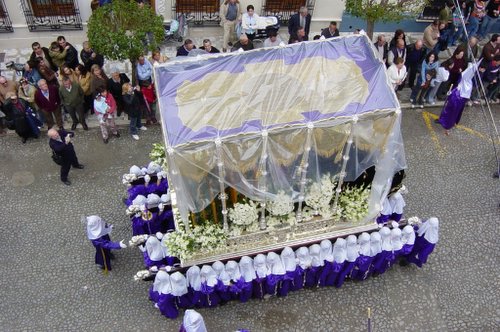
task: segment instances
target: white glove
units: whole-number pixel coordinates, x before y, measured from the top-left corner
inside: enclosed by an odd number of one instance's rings
[[[71,140],[69,133],[65,138],[65,143],[68,144],[72,141]]]
[[[122,249],[127,248],[127,246],[124,242],[124,240],[123,240],[119,242],[119,244]]]
[[[158,267],[156,266],[152,266],[150,269],[151,272],[158,272]]]

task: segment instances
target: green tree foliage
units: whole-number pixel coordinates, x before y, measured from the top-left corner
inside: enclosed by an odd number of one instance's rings
[[[88,22],[88,38],[90,43],[95,51],[100,54],[111,60],[122,60],[129,59],[133,62],[142,54],[149,50],[153,50],[158,48],[164,38],[163,17],[155,14],[154,10],[150,6],[146,5],[140,7],[135,0],[113,0],[111,4],[108,4],[98,8],[93,12]],[[149,35],[149,44],[145,46],[145,42],[147,34]]]
[[[412,16],[421,12],[429,0],[345,0],[345,12],[365,20],[367,24],[367,28],[366,31],[369,37],[372,38],[374,25],[377,22],[384,22],[399,21],[405,17]]]

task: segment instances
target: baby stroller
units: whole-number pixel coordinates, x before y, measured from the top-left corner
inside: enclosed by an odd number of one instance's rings
[[[188,29],[186,17],[183,13],[178,16],[178,20],[172,20],[170,24],[170,25],[165,27],[165,37],[164,41],[166,42],[175,41],[182,42],[187,34],[187,27]]]

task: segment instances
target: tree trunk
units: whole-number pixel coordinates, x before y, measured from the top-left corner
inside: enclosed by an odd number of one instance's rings
[[[375,22],[373,20],[369,19],[366,20],[367,27],[366,32],[369,39],[373,41],[373,37],[374,27]]]

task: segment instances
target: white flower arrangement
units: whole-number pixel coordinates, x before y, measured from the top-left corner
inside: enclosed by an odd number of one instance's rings
[[[276,200],[268,201],[266,205],[266,209],[272,216],[284,218],[286,219],[293,210],[294,209],[294,205],[291,197],[284,192],[285,191],[280,190],[276,196]]]
[[[340,214],[340,216],[348,221],[355,222],[361,221],[368,213],[368,201],[370,193],[370,187],[363,188],[353,187],[349,187],[343,190],[339,198],[337,209],[337,214]]]
[[[321,178],[320,182],[315,182],[310,185],[306,193],[305,203],[313,209],[316,214],[317,214],[321,211],[331,210],[328,207],[333,196],[335,188],[335,184],[332,180],[329,174],[324,174]]]
[[[151,160],[164,168],[166,167],[166,161],[165,148],[163,144],[157,143],[153,143],[153,148],[150,153],[149,156]]]
[[[222,228],[211,222],[207,222],[203,225],[195,226],[190,233],[186,232],[183,228],[178,229],[162,239],[163,244],[166,246],[170,255],[177,257],[182,260],[188,259],[196,252],[210,253],[226,246],[227,235]]]
[[[257,222],[259,216],[257,203],[251,200],[247,203],[236,203],[233,208],[228,208],[228,216],[232,223],[241,226],[248,226],[256,222]]]
[[[132,237],[129,241],[129,246],[132,247],[136,247],[145,243],[146,242],[149,235],[145,234],[140,234],[142,235],[136,235]]]
[[[148,270],[139,270],[134,276],[134,280],[137,281],[139,281],[151,276],[152,274],[152,272]]]

